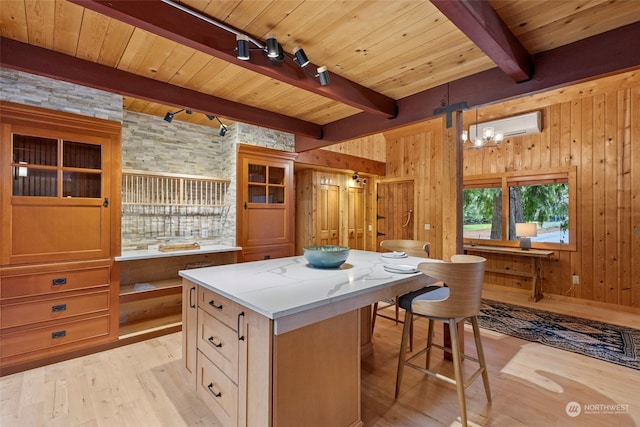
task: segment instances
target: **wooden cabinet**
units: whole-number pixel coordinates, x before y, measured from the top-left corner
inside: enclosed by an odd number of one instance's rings
[[[0,357],[3,373],[13,366],[61,355],[111,341],[117,336],[117,323],[113,323],[112,308],[115,301],[110,286],[110,259],[105,260],[72,262],[61,264],[44,264],[36,267],[30,266],[3,267],[0,272],[1,289],[0,294],[0,308],[2,315],[0,322]]]
[[[296,154],[240,144],[238,149],[237,194],[237,244],[242,247],[242,260],[246,261],[291,256],[294,251],[294,232],[293,209],[294,205],[293,182],[293,160]]]
[[[351,175],[337,172],[320,171],[311,169],[303,169],[296,172],[296,253],[301,254],[304,246],[313,245],[342,245],[354,249],[366,249],[366,222],[367,192],[364,184],[353,180]]]
[[[2,307],[0,338],[2,344],[0,354],[3,374],[24,364],[47,363],[78,351],[116,340],[118,335],[117,310],[117,272],[111,257],[120,251],[120,123],[4,102],[0,102],[0,141],[0,242],[0,303]]]
[[[240,305],[220,295],[214,293],[187,280],[183,281],[183,291],[185,299],[183,316],[186,320],[183,326],[183,364],[187,377],[195,385],[198,394],[224,426],[233,426],[246,425],[247,411],[246,404],[241,404],[240,396],[246,394],[247,382],[247,372],[246,361],[248,341],[247,333],[247,313]],[[193,299],[195,294],[197,299]]]
[[[191,345],[195,351],[195,379],[192,373],[193,367],[185,363],[185,372],[197,389],[198,394],[225,427],[252,427],[317,425],[326,426],[360,426],[360,405],[358,400],[360,379],[359,336],[359,316],[356,310],[299,328],[280,335],[274,335],[272,320],[184,278],[183,287],[185,294],[195,288],[198,296],[196,325],[185,326],[188,338],[182,345]],[[183,347],[183,352],[193,364],[191,349]],[[193,312],[194,307],[185,304],[184,309]]]

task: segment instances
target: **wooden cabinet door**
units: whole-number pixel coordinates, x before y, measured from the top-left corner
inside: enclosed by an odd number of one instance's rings
[[[196,284],[184,279],[183,278],[182,289],[182,361],[185,375],[188,379],[190,384],[196,384],[196,369],[197,347],[197,305],[198,297]]]
[[[243,249],[243,253],[256,252],[257,248],[286,245],[288,249],[285,256],[293,255],[294,230],[293,213],[293,158],[295,154],[275,151],[258,147],[248,147],[240,146],[238,156],[238,203],[237,214],[238,234],[237,239],[238,243]],[[277,254],[283,254],[280,249]]]
[[[113,209],[119,210],[119,195],[113,195],[118,202],[114,203],[111,192],[112,161],[119,165],[119,158],[112,160],[112,141],[119,138],[119,128],[116,135],[89,129],[79,129],[67,123],[72,121],[67,116],[35,118],[33,124],[29,124],[31,112],[15,111],[2,104],[3,121],[1,129],[1,140],[2,246],[0,264],[17,264],[106,258],[110,257],[111,243],[110,235]],[[111,131],[116,132],[116,126],[110,124]]]

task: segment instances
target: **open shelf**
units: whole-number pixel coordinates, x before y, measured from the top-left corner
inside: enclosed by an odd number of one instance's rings
[[[152,281],[138,284],[139,285],[150,285],[154,288],[144,289],[146,288],[136,289],[136,284],[120,285],[120,295],[119,300],[121,304],[137,301],[145,299],[165,296],[180,293],[181,291],[181,278],[176,278],[174,279],[169,279]]]

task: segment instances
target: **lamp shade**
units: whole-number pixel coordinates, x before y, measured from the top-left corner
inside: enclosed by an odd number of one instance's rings
[[[537,236],[537,223],[533,222],[527,223],[516,223],[516,228],[515,232],[517,237],[533,237]]]

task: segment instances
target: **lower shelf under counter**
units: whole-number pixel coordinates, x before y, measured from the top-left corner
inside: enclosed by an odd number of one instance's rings
[[[181,279],[178,275],[178,271],[193,268],[236,263],[239,247],[213,245],[191,250],[166,252],[155,250],[127,251],[121,256],[115,258],[119,271],[120,282],[119,303],[119,339],[129,339],[135,337],[143,340],[148,336],[179,331],[181,327]],[[136,284],[140,289],[136,290]]]

